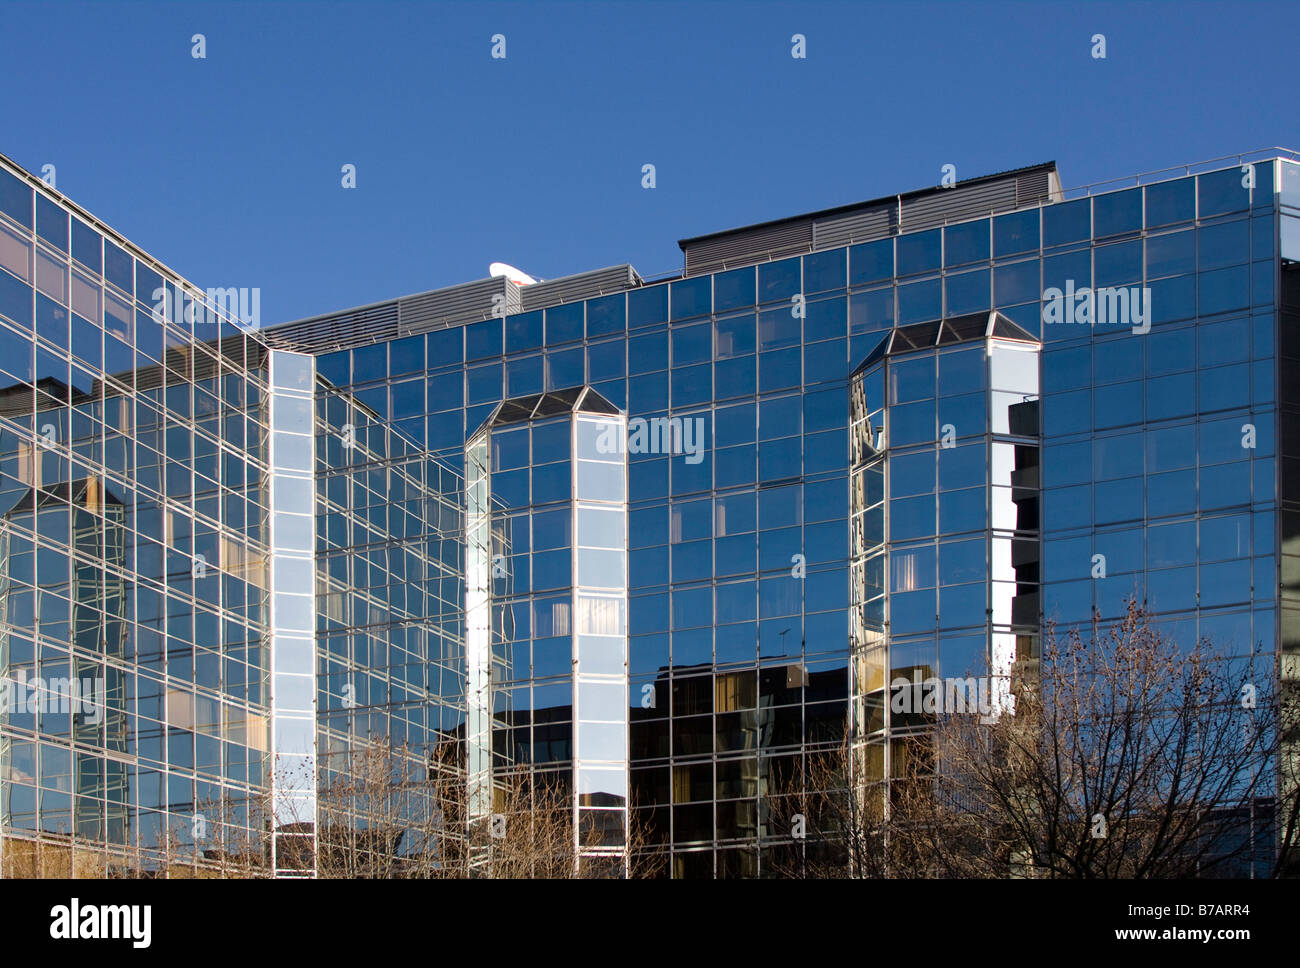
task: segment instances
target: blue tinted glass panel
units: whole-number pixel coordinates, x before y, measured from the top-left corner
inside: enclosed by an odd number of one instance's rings
[[[868,333],[890,328],[894,325],[895,311],[895,292],[892,287],[853,294],[849,301],[850,330],[852,334]]]
[[[155,293],[163,287],[162,275],[137,260],[136,264],[135,297],[137,302],[152,306],[158,302],[160,297]]]
[[[939,371],[938,390],[941,395],[949,396],[976,392],[984,389],[986,370],[984,348],[981,347],[940,354],[938,360]]]
[[[463,358],[464,327],[457,326],[427,334],[427,358],[429,369],[461,363]]]
[[[1193,373],[1179,373],[1169,376],[1148,379],[1146,383],[1147,419],[1153,421],[1189,415],[1195,412],[1195,382]]]
[[[1072,392],[1051,394],[1043,400],[1043,412],[1044,428],[1047,435],[1053,436],[1084,432],[1091,426],[1091,392],[1086,389]]]
[[[1150,295],[1148,310],[1153,325],[1190,318],[1196,314],[1196,275],[1183,275],[1149,282]]]
[[[134,272],[133,259],[129,254],[112,242],[106,239],[104,245],[104,273],[105,279],[127,294],[132,294],[134,281]]]
[[[628,370],[630,375],[668,368],[668,334],[664,331],[650,333],[628,339]]]
[[[722,408],[715,411],[715,433],[717,446],[724,447],[739,443],[753,441],[756,434],[755,405],[751,402]]]
[[[1196,230],[1198,249],[1198,268],[1202,270],[1222,267],[1247,262],[1250,258],[1249,222],[1243,219],[1204,227]]]
[[[843,379],[847,373],[847,342],[843,339],[806,345],[804,355],[804,383],[812,383]]]
[[[33,345],[30,338],[25,338],[6,327],[0,327],[0,366],[7,373],[29,383],[34,380]],[[12,385],[12,381],[3,380],[6,390]]]
[[[706,364],[693,366],[674,366],[670,372],[671,384],[671,402],[675,409],[708,401],[711,390],[712,368]]]
[[[832,298],[824,298],[807,303],[804,324],[805,340],[809,342],[827,339],[844,337],[847,333],[847,302],[844,296]]]
[[[994,291],[995,305],[1001,307],[1033,301],[1041,298],[1040,277],[1040,261],[1036,259],[1024,262],[997,266],[994,271]]]
[[[591,382],[620,378],[626,375],[626,343],[621,340],[612,340],[589,345],[587,349],[588,375]]]
[[[67,310],[60,304],[53,301],[42,293],[36,293],[36,334],[64,350],[68,348],[69,315]]]
[[[161,361],[162,357],[163,337],[162,328],[153,318],[152,314],[137,310],[136,317],[136,347],[137,351],[144,354],[154,361]],[[380,350],[386,348],[381,343]]]
[[[840,248],[805,256],[803,269],[804,285],[804,292],[809,294],[844,288],[847,282],[847,249]]]
[[[747,267],[717,274],[714,278],[714,301],[715,311],[721,312],[729,309],[746,307],[754,305],[756,300],[756,275],[754,267]]]
[[[1143,270],[1143,244],[1141,240],[1134,240],[1129,242],[1100,246],[1094,248],[1094,282],[1097,287],[1118,286],[1141,282]]]
[[[708,314],[711,310],[711,277],[703,276],[699,278],[672,283],[671,290],[672,320],[678,320]]]
[[[505,321],[505,348],[507,353],[539,348],[543,341],[543,311],[536,311],[507,317]]]
[[[547,374],[546,389],[551,390],[570,388],[580,386],[585,383],[584,369],[585,365],[585,355],[583,350],[580,347],[560,352],[547,352],[546,357]]]
[[[1200,316],[1248,308],[1250,300],[1250,275],[1248,266],[1237,267],[1198,274],[1198,311]]]
[[[798,257],[775,262],[765,263],[759,266],[758,279],[758,293],[760,303],[789,300],[801,289],[801,261]]]
[[[1043,207],[1043,247],[1048,247],[1086,240],[1091,235],[1091,200],[1086,198],[1070,202]]]
[[[33,190],[18,178],[6,171],[0,170],[0,211],[22,225],[30,229],[33,223],[32,205]]]
[[[68,225],[68,213],[58,205],[41,194],[36,193],[36,234],[54,247],[66,252],[68,251],[69,232]]]
[[[102,330],[74,313],[72,319],[72,353],[95,368],[99,368],[102,360]]]
[[[1145,204],[1146,226],[1150,228],[1192,220],[1195,216],[1195,179],[1185,178],[1145,187]]]
[[[900,325],[938,319],[942,314],[942,290],[939,278],[906,285],[899,285],[898,290],[898,320]]]
[[[994,254],[998,258],[1039,250],[1040,209],[1031,209],[1026,211],[999,216],[994,219]]]
[[[868,283],[890,278],[894,275],[894,239],[884,239],[877,241],[854,246],[849,250],[850,284],[855,285]]]
[[[1146,243],[1147,278],[1151,279],[1195,271],[1196,241],[1194,231],[1184,231],[1147,238]]]
[[[909,275],[938,270],[940,263],[940,230],[935,230],[900,236],[897,240],[897,270],[899,276]]]
[[[102,272],[102,243],[100,234],[74,217],[72,221],[72,255],[76,260],[97,273]]]
[[[715,324],[715,357],[720,360],[728,359],[753,353],[756,347],[755,318],[753,313],[741,316],[718,320]]]
[[[712,338],[711,327],[707,322],[690,326],[672,328],[672,366],[676,366],[710,360],[712,354]]]
[[[1052,393],[1084,387],[1089,384],[1091,373],[1091,353],[1089,347],[1085,346],[1062,351],[1054,350],[1045,354],[1042,359],[1044,391]]]
[[[471,324],[465,327],[465,351],[467,360],[472,360],[502,355],[502,338],[503,328],[501,319],[492,319]]]
[[[391,368],[390,372],[394,375],[406,374],[424,370],[425,366],[424,354],[425,348],[425,336],[415,336],[393,341],[390,345]]]
[[[544,359],[540,354],[515,358],[507,360],[507,395],[514,397],[541,392],[544,388]]]
[[[988,269],[981,269],[976,271],[945,276],[945,315],[954,316],[990,309],[990,273]]]
[[[622,332],[626,329],[626,298],[623,293],[591,300],[586,303],[587,335],[591,337]]]
[[[630,290],[627,295],[627,320],[629,329],[642,326],[666,322],[668,318],[668,288],[665,284],[651,287]]]
[[[1064,291],[1072,287],[1075,291],[1092,285],[1092,253],[1088,249],[1063,255],[1045,258],[1043,262],[1043,289],[1056,288]]]
[[[350,354],[347,350],[321,356],[316,358],[316,367],[318,375],[322,376],[336,386],[346,386],[350,381]]]
[[[1143,355],[1144,345],[1142,341],[1134,341],[1126,334],[1118,338],[1114,337],[1098,340],[1094,348],[1094,379],[1096,383],[1101,384],[1140,379],[1143,371]]]
[[[30,329],[33,322],[33,291],[31,287],[5,272],[0,272],[0,313],[21,326]]]
[[[990,224],[988,219],[946,227],[944,231],[944,262],[947,267],[988,260],[990,253]]]
[[[547,346],[550,346],[582,339],[584,328],[584,305],[579,302],[548,308],[546,312],[545,329]]]
[[[1142,227],[1142,192],[1140,188],[1100,195],[1093,198],[1093,212],[1094,236],[1099,238],[1140,231]]]
[[[375,344],[370,346],[362,347],[353,350],[353,382],[359,384],[386,378],[387,374],[387,344]]]
[[[794,386],[800,382],[802,369],[800,348],[760,353],[759,389],[764,392]]]
[[[1239,211],[1245,211],[1250,207],[1251,191],[1249,187],[1250,173],[1238,168],[1231,168],[1223,171],[1204,174],[1197,177],[1198,201],[1198,216],[1204,218]],[[1253,166],[1257,188],[1259,185],[1259,166]]]

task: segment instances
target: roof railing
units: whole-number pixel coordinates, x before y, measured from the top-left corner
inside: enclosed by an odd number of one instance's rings
[[[1274,146],[1143,173],[1115,178],[1080,186],[1062,189],[1063,199],[1068,200],[1160,182],[1221,169],[1237,165],[1244,165],[1277,157],[1285,157],[1289,160],[1300,160],[1300,151]]]
[[[1061,190],[1061,200],[1066,201],[1155,183],[1278,157],[1300,162],[1300,150],[1273,146],[1167,168],[1104,180]],[[749,253],[737,258],[709,264],[708,274],[809,254],[819,250],[810,242],[799,246]],[[682,265],[654,273],[638,273],[640,284],[614,290],[610,293],[686,278],[686,266]],[[1011,209],[991,209],[985,213],[966,212],[953,219],[945,216],[943,226],[1040,206],[1044,201],[1037,200]],[[900,235],[899,226],[895,225],[887,236],[873,235],[861,238],[849,237],[833,247]],[[482,318],[492,318],[486,311]],[[606,295],[602,287],[600,295]]]
[[[1138,174],[1114,178],[1061,190],[1061,202],[1155,183],[1279,157],[1300,162],[1300,151],[1274,146]],[[809,254],[819,250],[810,242],[799,246],[749,253],[734,259],[708,264],[707,273],[718,272]],[[1008,209],[992,209],[983,213],[966,212],[954,218],[944,217],[943,226],[1040,206],[1045,202],[1038,200]],[[685,276],[685,266],[643,276],[643,284],[657,283]],[[887,235],[874,234],[858,239],[851,236],[836,245],[852,245],[859,241],[874,241],[905,233],[906,225],[893,225]]]

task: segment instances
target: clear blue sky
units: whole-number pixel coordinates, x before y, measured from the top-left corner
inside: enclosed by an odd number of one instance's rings
[[[1068,187],[1276,144],[1300,148],[1294,75],[1300,3],[750,3],[650,2],[562,3],[118,3],[4,3],[0,9],[0,151],[36,173],[54,163],[59,189],[199,286],[261,287],[264,325],[484,277],[490,261],[502,259],[545,279],[627,261],[648,277],[680,267],[679,238],[939,183],[941,165],[955,164],[960,179],[1055,158]],[[357,189],[340,187],[343,164],[357,165]],[[795,32],[807,36],[807,59],[790,57]],[[191,58],[191,36],[205,34],[207,59]],[[641,165],[657,168],[657,188],[641,189]],[[506,60],[489,56],[495,33],[506,35]],[[1106,35],[1106,60],[1090,56],[1094,33]]]

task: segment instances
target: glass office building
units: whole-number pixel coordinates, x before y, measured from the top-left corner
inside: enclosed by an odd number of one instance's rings
[[[242,325],[249,294],[197,289],[33,177],[4,161],[0,175],[0,507],[0,876],[154,876],[205,867],[293,876],[315,873],[317,793],[349,770],[347,752],[369,738],[422,751],[456,742],[464,721],[460,478],[382,422],[360,400],[317,383],[313,356],[270,347]]]
[[[21,171],[7,167],[0,205],[0,323],[20,365],[3,390],[4,551],[0,588],[6,669],[104,667],[111,712],[84,743],[77,724],[5,718],[0,793],[6,837],[25,842],[97,819],[100,841],[139,844],[218,785],[282,804],[285,837],[314,837],[312,792],[361,737],[457,748],[474,824],[490,811],[492,783],[513,773],[542,773],[566,784],[593,869],[612,871],[630,834],[675,877],[767,876],[794,848],[769,813],[769,797],[798,786],[807,752],[854,743],[870,776],[889,777],[916,722],[890,713],[887,684],[897,676],[1006,674],[1040,649],[1044,625],[1116,616],[1136,593],[1180,641],[1206,636],[1259,674],[1293,680],[1300,632],[1294,423],[1300,167],[1275,152],[1124,183],[1112,190],[1065,192],[1051,163],[682,241],[683,271],[647,281],[626,264],[524,286],[496,277],[246,333],[205,335],[153,321],[155,279],[187,285]],[[317,404],[314,467],[295,448],[308,386]],[[316,662],[315,749],[305,746],[304,658]],[[314,773],[278,789],[270,763],[278,749]],[[314,557],[314,637],[304,623],[306,561]],[[299,495],[314,474],[316,520],[305,521]],[[274,865],[283,874],[312,873],[295,858]],[[192,577],[194,555],[222,565]]]
[[[208,296],[6,161],[0,167],[0,415],[0,661],[5,701],[0,704],[0,875],[95,876],[135,869],[163,870],[202,857],[240,858],[258,841],[258,804],[273,791],[268,766],[281,725],[269,681],[273,665],[269,570],[274,527],[268,528],[268,497],[276,477],[268,427],[271,352],[208,302]],[[309,686],[292,707],[311,718],[311,656],[298,666]],[[305,584],[309,643],[314,588]]]

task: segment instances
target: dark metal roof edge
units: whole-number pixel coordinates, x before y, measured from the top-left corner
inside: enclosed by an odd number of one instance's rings
[[[505,277],[496,277],[490,276],[432,289],[382,299],[371,303],[330,311],[312,316],[292,319],[261,327],[260,332],[271,331],[290,326],[302,325],[395,305],[402,301],[440,293],[497,279],[505,281]]]
[[[317,315],[292,319],[261,327],[257,332],[268,332],[291,326],[299,326],[391,306],[406,300],[447,293],[458,289],[499,279],[510,282],[502,276],[489,276],[436,288],[383,299],[370,303],[337,310],[333,310]],[[635,281],[627,288],[637,288],[644,284],[644,280],[631,263],[616,263],[606,267],[578,272],[539,281],[534,285],[542,285],[570,280],[623,268],[629,269]],[[516,286],[520,291],[529,287]]]
[[[904,201],[951,190],[942,186],[932,186],[901,193],[897,193],[858,202],[757,223],[748,224],[679,240],[678,245],[684,252],[689,246],[739,233],[769,228],[839,215],[900,200]],[[1052,161],[980,176],[955,182],[952,187],[968,187],[1012,176],[1038,171],[1057,173],[1056,162]]]

